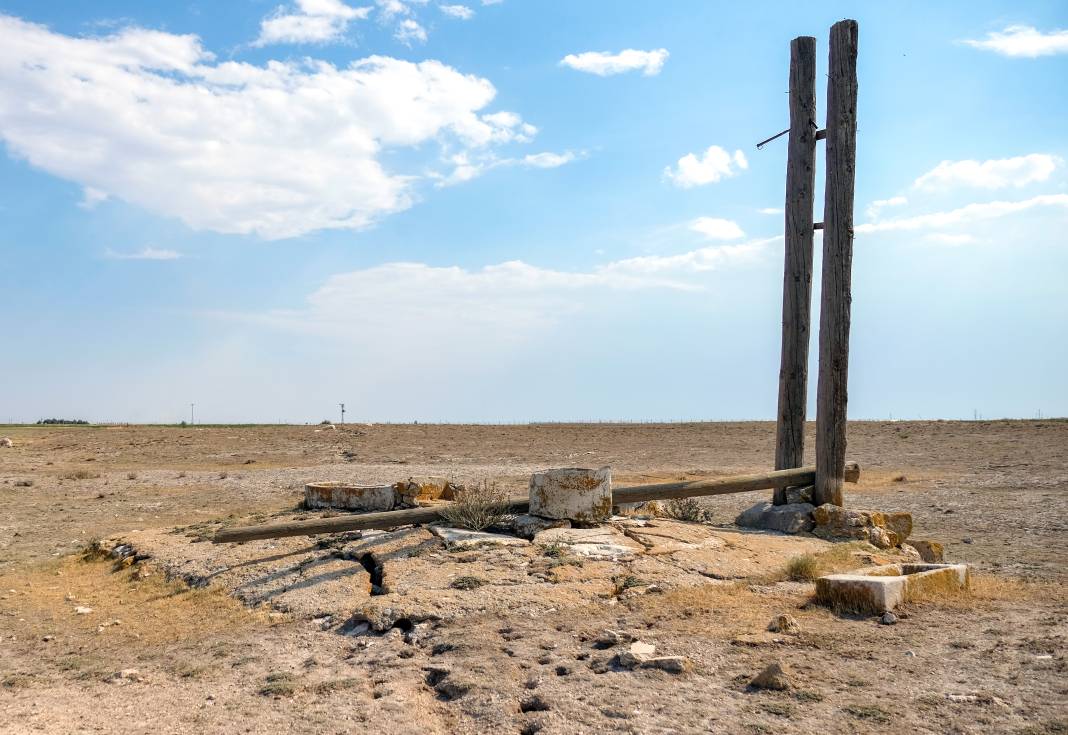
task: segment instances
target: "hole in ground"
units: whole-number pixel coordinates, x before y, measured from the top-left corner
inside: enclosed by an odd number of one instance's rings
[[[383,564],[377,561],[374,557],[373,553],[369,552],[358,557],[358,561],[366,569],[370,576],[371,586],[371,595],[373,596],[386,594],[387,591],[384,586],[384,569]]]

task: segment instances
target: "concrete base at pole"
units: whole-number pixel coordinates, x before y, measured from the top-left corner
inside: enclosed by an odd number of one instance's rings
[[[583,523],[592,523],[608,519],[612,513],[611,471],[607,466],[599,469],[572,468],[547,470],[532,474],[529,487],[530,514],[547,518],[566,519]]]

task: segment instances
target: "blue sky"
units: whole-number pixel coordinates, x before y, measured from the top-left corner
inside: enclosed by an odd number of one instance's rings
[[[846,16],[860,22],[858,159],[850,413],[856,419],[1068,416],[1068,235],[1068,7],[1063,2],[793,3],[315,0],[208,3],[43,3],[0,1],[0,304],[4,313],[0,420],[31,420],[56,415],[107,421],[177,421],[194,401],[202,421],[312,421],[335,416],[341,400],[353,420],[450,421],[753,419],[774,417],[780,336],[785,137],[757,151],[754,143],[787,127],[788,41],[799,34],[817,36],[820,116],[828,26]]]

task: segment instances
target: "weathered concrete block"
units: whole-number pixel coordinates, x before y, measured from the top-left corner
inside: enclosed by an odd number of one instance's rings
[[[535,473],[531,476],[529,488],[530,511],[532,515],[590,523],[604,520],[611,516],[612,508],[611,477],[610,468],[605,467],[596,470],[579,468],[553,469]]]
[[[879,548],[892,548],[898,546],[907,539],[912,529],[912,518],[910,513],[887,513],[850,509],[831,504],[823,504],[813,511],[816,526],[812,533],[822,538],[829,539],[858,539],[867,541]]]
[[[350,485],[334,482],[310,483],[305,486],[305,507],[310,509],[329,508],[362,511],[389,511],[396,505],[396,494],[393,485]]]
[[[812,514],[815,509],[810,503],[799,503],[776,506],[768,501],[761,501],[742,512],[735,520],[735,524],[742,527],[766,529],[792,534],[800,533],[812,530],[815,524]]]
[[[893,609],[898,605],[923,595],[934,595],[968,588],[970,581],[968,566],[961,564],[898,564],[875,567],[846,574],[830,575],[818,578],[816,582],[816,598],[822,604],[862,613],[882,613]]]

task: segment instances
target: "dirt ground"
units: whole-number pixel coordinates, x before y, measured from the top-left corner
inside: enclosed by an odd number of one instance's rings
[[[347,636],[316,610],[241,603],[223,583],[194,588],[167,576],[167,565],[148,563],[116,569],[110,560],[83,560],[78,553],[95,538],[161,538],[192,544],[187,534],[221,519],[232,525],[294,513],[307,480],[387,482],[433,473],[462,481],[487,478],[521,492],[531,471],[554,466],[611,466],[615,485],[766,470],[773,452],[774,425],[766,423],[468,426],[415,425],[251,427],[1,427],[16,446],[0,450],[0,732],[220,732],[785,733],[831,732],[1068,733],[1066,550],[1068,519],[1068,421],[1007,422],[866,422],[850,424],[848,457],[863,467],[860,485],[846,487],[848,506],[913,513],[916,537],[943,541],[947,558],[974,566],[974,594],[912,604],[895,626],[811,605],[812,584],[783,581],[768,569],[742,575],[708,575],[649,593],[630,590],[566,597],[565,565],[547,576],[532,550],[519,562],[559,589],[561,603],[469,606],[426,627],[419,637],[396,626],[382,635]],[[618,630],[693,663],[686,673],[620,669],[597,641],[606,629]],[[715,533],[723,537],[736,513],[762,496],[752,493],[706,499]],[[773,661],[789,668],[794,686],[783,692],[748,690],[749,679]],[[767,622],[782,612],[798,618],[800,635],[768,634]],[[321,555],[327,544],[305,539],[284,553]],[[245,545],[248,569],[280,555]],[[463,562],[438,551],[411,564]],[[606,568],[599,582],[618,580],[618,570]],[[749,554],[779,564],[784,560],[759,550]],[[596,564],[580,568],[592,585]]]

